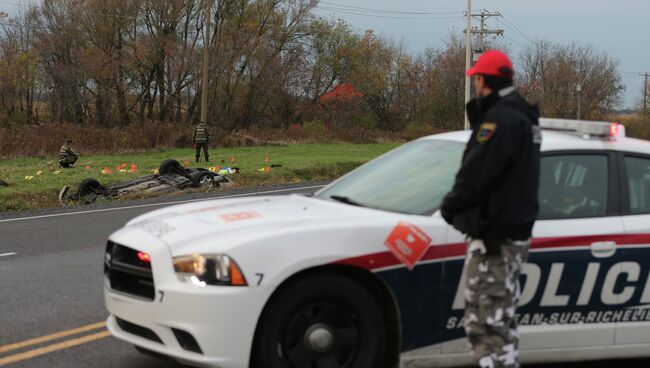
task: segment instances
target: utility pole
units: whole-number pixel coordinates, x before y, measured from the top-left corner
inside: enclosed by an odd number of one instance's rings
[[[466,61],[465,70],[469,69],[471,65],[471,38],[472,32],[471,19],[471,0],[467,0],[466,25],[465,35],[466,37]],[[470,99],[471,80],[469,76],[465,75],[465,107]],[[465,114],[464,129],[469,131],[470,127],[469,120],[464,107]]]
[[[577,100],[577,120],[581,120],[581,98],[582,86],[581,84],[577,84],[576,86]]]
[[[501,29],[494,29],[496,30],[486,29],[485,23],[488,18],[493,17],[499,17],[502,15],[498,12],[488,12],[487,10],[483,10],[479,13],[471,14],[471,0],[468,0],[468,8],[466,14],[466,30],[464,31],[466,38],[466,70],[470,68],[472,61],[476,61],[480,55],[484,52],[486,47],[485,40],[485,35],[503,35],[504,31]],[[471,97],[471,80],[469,76],[466,76],[465,85],[465,104],[467,104]],[[478,41],[477,48],[472,52],[471,39],[474,34],[478,35]],[[471,21],[472,17],[480,17],[480,24],[479,28],[472,28]],[[469,130],[470,128],[468,117],[465,115],[465,130]]]
[[[206,0],[205,21],[204,45],[203,56],[202,86],[201,105],[201,123],[207,123],[208,104],[209,70],[209,57],[210,35],[210,28],[212,9],[212,0]]]
[[[645,72],[647,73],[640,74],[643,78],[644,76],[643,93],[644,91],[643,98],[643,122],[646,123],[647,121],[647,100],[648,90],[650,87],[648,84],[648,78],[650,75],[650,73]]]
[[[500,12],[489,12],[483,8],[480,13],[476,14],[472,14],[472,16],[480,18],[480,25],[478,29],[474,29],[472,32],[478,35],[478,46],[475,51],[475,57],[477,58],[486,50],[485,37],[486,35],[490,35],[503,36],[504,30],[500,29],[490,30],[485,28],[485,21],[491,17],[501,17]]]
[[[583,71],[586,69],[580,67],[577,71],[578,82],[576,85],[577,108],[577,120],[581,120],[581,94],[583,85],[582,84],[582,80],[581,76]]]

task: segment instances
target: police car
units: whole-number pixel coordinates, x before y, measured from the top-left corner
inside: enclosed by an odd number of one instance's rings
[[[470,133],[464,130],[430,136],[408,143],[370,162],[310,196],[296,195],[218,200],[170,207],[140,216],[109,237],[105,258],[105,303],[110,314],[107,323],[112,335],[136,346],[139,350],[163,355],[191,365],[228,368],[241,367],[338,367],[371,368],[396,366],[400,360],[403,367],[448,367],[472,364],[463,329],[463,291],[464,237],[443,221],[436,207],[451,187]],[[614,123],[540,119],[543,130],[540,220],[535,225],[531,254],[521,276],[522,295],[517,317],[521,334],[522,362],[550,362],[650,356],[650,142],[625,137],[625,127]]]

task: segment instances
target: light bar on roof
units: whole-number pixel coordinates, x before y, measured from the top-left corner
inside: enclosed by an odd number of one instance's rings
[[[568,131],[575,132],[592,136],[607,137],[625,137],[625,128],[623,125],[613,122],[591,121],[564,119],[544,118],[540,118],[539,121],[541,129]]]

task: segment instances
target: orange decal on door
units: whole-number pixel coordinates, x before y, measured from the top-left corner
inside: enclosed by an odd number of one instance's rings
[[[228,222],[233,222],[252,219],[261,217],[261,215],[253,211],[248,211],[244,212],[241,212],[237,213],[227,214],[219,216],[223,221]]]
[[[426,233],[416,226],[405,222],[400,222],[392,231],[384,243],[389,249],[393,255],[406,265],[409,270],[412,270],[425,253],[432,240]]]

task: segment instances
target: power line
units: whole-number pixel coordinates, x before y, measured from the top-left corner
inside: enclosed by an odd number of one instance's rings
[[[535,41],[522,31],[506,18],[502,15],[502,17],[501,17],[506,25],[509,26],[516,32],[529,41],[535,43]]]
[[[533,44],[538,44],[538,42],[534,40],[522,31],[511,22],[502,15],[501,16],[502,21],[503,19],[503,24],[512,31],[527,41]]]
[[[514,43],[522,47],[524,47],[528,46],[524,44],[509,37],[504,35],[503,37],[505,38],[513,43]]]
[[[462,14],[462,11],[446,12],[415,12],[384,10],[380,9],[359,7],[333,3],[325,1],[321,1],[321,3],[333,5],[334,6],[323,6],[317,5],[316,8],[331,12],[375,18],[394,19],[419,20],[449,20],[459,18],[456,16],[451,16],[451,14]],[[83,14],[97,16],[103,16],[121,19],[132,19],[136,20],[141,18],[138,16],[125,15],[97,12],[89,12],[87,11]],[[383,15],[385,14],[440,15],[450,15],[439,17],[416,17]],[[0,4],[16,6],[20,6],[20,4],[4,1],[0,1]],[[159,20],[168,21],[176,21],[179,19],[161,19]],[[8,26],[14,26],[10,24],[4,24]]]
[[[379,13],[415,15],[433,15],[456,14],[462,14],[462,11],[435,12],[411,11],[401,11],[372,8],[354,6],[336,3],[325,1],[321,1],[318,3],[327,4],[333,6],[354,9],[361,11],[375,12]]]
[[[101,16],[119,19],[127,19],[138,20],[146,17],[142,15],[135,15],[137,16],[129,15],[123,15],[111,13],[93,12],[87,11],[83,11],[80,15],[85,15],[96,16],[100,17]],[[178,18],[156,18],[156,20],[164,21],[169,22],[175,22],[188,16],[186,14],[180,14]],[[11,3],[7,2],[0,1],[0,4],[4,4],[11,5],[20,6],[20,4]],[[22,25],[14,24],[10,24],[0,23],[2,25],[10,26],[23,27]],[[140,12],[137,13],[140,14]]]
[[[316,8],[331,12],[375,18],[394,19],[419,20],[449,20],[459,18],[456,16],[429,17],[420,17],[398,16],[384,15],[378,13],[393,14],[433,15],[442,15],[459,14],[463,13],[459,11],[453,12],[412,12],[385,10],[370,8],[356,7],[323,1],[320,3],[332,4],[336,6],[316,6]],[[131,19],[135,20],[140,19],[140,16],[122,15],[109,13],[95,12],[89,12],[87,11],[83,14],[94,16],[103,16],[121,19]],[[16,6],[21,5],[15,3],[0,1],[0,4],[4,4]],[[179,19],[165,19],[161,18],[160,20],[167,21],[176,21]],[[18,26],[20,25],[4,24],[8,26]]]
[[[374,18],[393,19],[421,20],[437,20],[458,19],[460,16],[435,17],[419,17],[397,16],[384,15],[376,14],[366,13],[359,11],[353,11],[345,9],[321,6],[320,5],[316,7],[321,10],[330,11],[336,13],[361,16]]]

